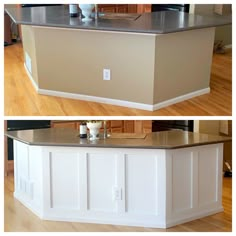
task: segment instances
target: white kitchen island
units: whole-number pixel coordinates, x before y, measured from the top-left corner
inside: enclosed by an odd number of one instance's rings
[[[111,138],[92,141],[77,138],[78,134],[75,130],[54,128],[54,129],[16,131],[7,132],[7,136],[14,139],[14,169],[15,187],[14,196],[23,204],[43,220],[82,222],[136,226],[165,228],[223,211],[222,202],[222,176],[223,142],[230,140],[223,137],[180,131],[168,131],[149,134],[143,139],[129,139]]]

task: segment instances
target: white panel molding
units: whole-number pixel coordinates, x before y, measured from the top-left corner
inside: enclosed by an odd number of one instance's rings
[[[49,177],[50,175],[49,182],[49,186],[50,184],[49,191],[50,194],[49,195],[50,208],[53,208],[53,194],[52,187],[53,189],[53,184],[52,180],[53,182],[52,171],[52,152],[49,152]]]
[[[39,147],[30,146],[17,141],[14,149],[16,153],[15,166],[17,182],[21,179],[29,188],[26,195],[16,184],[14,195],[17,199],[41,218],[47,220],[83,222],[150,227],[155,227],[164,228],[173,226],[177,224],[186,222],[222,211],[222,174],[223,144],[216,144],[171,150],[147,149],[104,148],[70,147],[49,147],[45,146]],[[53,181],[51,177],[53,165],[52,157],[56,153],[61,153],[62,159],[58,157],[58,161],[62,160],[66,161],[70,159],[75,165],[74,167],[71,162],[67,166],[73,166],[73,171],[78,170],[76,184],[72,185],[74,192],[78,191],[78,205],[63,204],[71,199],[66,193],[64,199],[57,204],[63,203],[62,206],[54,207],[53,202],[52,187]],[[181,175],[178,181],[173,181],[174,168],[181,168],[175,174],[181,173],[189,167],[188,176],[185,177],[189,179],[189,191],[184,191],[191,198],[190,203],[190,207],[177,210],[173,209],[173,183],[178,184],[181,189]],[[215,191],[208,196],[215,196],[215,201],[203,205],[199,204],[199,178],[200,174],[206,176],[211,173],[211,178],[215,180],[216,187],[209,189],[209,191]],[[25,167],[18,163],[22,159],[18,159],[23,152],[24,160],[30,161],[29,179],[24,180],[25,177],[21,174]],[[112,196],[112,189],[114,186],[121,190],[121,198],[118,200],[111,200]],[[209,173],[205,173],[205,159],[209,163],[215,163],[214,168]],[[93,171],[92,176],[96,182],[93,186],[92,192],[89,192],[89,179],[91,176],[91,171]],[[94,194],[92,198],[94,205],[94,209],[89,209],[88,200],[92,197],[88,194]],[[184,167],[178,164],[174,166],[174,158],[180,157]],[[129,211],[128,201],[133,201],[131,211]],[[70,170],[63,169],[65,174],[70,174]],[[182,202],[177,202],[177,206],[183,206]],[[139,186],[140,182],[136,182],[136,175],[138,180],[143,183]],[[105,186],[105,193],[100,193],[99,187],[102,192]],[[127,191],[134,191],[128,196]],[[93,169],[89,169],[91,164],[93,164]],[[135,186],[129,186],[129,184],[138,184]],[[29,151],[22,152],[22,148]],[[101,183],[104,178],[107,182]],[[198,158],[203,158],[201,163]],[[73,173],[68,179],[73,178]],[[127,182],[130,174],[130,182]],[[29,159],[25,158],[28,154]],[[54,178],[58,177],[57,173]],[[137,195],[139,199],[135,199]]]
[[[84,212],[88,210],[88,191],[87,187],[88,183],[88,166],[87,159],[88,153],[86,152],[81,152],[80,158],[79,161],[79,182],[80,204],[80,208],[82,212]]]
[[[126,197],[125,180],[125,162],[126,154],[121,153],[117,153],[115,159],[116,157],[116,172],[115,176],[116,180],[116,185],[121,191],[121,198],[120,200],[116,200],[116,212],[119,213],[125,213],[126,209]]]

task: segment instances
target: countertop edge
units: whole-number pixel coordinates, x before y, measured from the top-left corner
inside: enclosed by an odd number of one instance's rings
[[[90,143],[88,144],[75,144],[63,143],[57,144],[53,143],[35,142],[29,142],[15,137],[8,134],[4,134],[8,137],[28,145],[30,146],[59,147],[76,147],[81,148],[79,147],[96,148],[118,148],[137,149],[165,149],[169,150],[185,148],[193,147],[198,146],[202,146],[214,144],[223,143],[232,141],[232,139],[230,137],[228,140],[212,141],[202,143],[188,144],[179,145],[165,146],[140,146],[120,145],[111,145]]]

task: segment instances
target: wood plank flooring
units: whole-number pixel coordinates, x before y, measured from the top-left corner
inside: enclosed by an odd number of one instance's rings
[[[4,231],[7,232],[232,232],[232,178],[223,178],[223,195],[222,197],[224,212],[215,214],[204,218],[183,224],[167,229],[161,229],[138,227],[121,226],[83,223],[67,222],[61,222],[40,220],[40,219],[13,197],[14,185],[14,176],[11,172],[5,179],[5,183],[4,190],[5,188],[4,205]]]
[[[225,54],[221,55],[216,53],[213,57],[211,80],[210,85],[212,91],[208,94],[204,95],[157,110],[153,112],[98,103],[54,97],[42,95],[38,95],[32,85],[25,71],[23,64],[23,52],[21,43],[18,43],[4,48],[4,102],[4,110],[6,116],[232,116],[232,51],[230,50]]]

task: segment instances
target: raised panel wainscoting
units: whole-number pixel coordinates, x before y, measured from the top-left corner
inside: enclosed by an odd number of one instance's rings
[[[38,146],[33,146],[14,140],[15,156],[15,189],[14,196],[27,207],[42,219],[64,221],[88,222],[108,224],[165,228],[222,211],[222,167],[223,143],[205,145],[176,149],[148,149],[126,148],[68,147]]]

